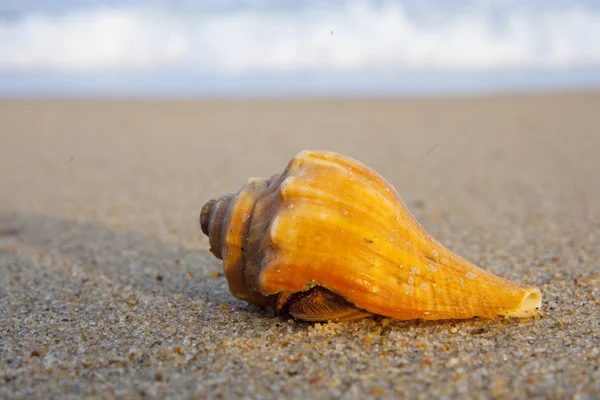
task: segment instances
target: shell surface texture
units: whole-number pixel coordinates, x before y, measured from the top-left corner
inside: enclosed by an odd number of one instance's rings
[[[268,178],[251,178],[239,192],[208,201],[202,209],[200,216],[201,230],[209,237],[210,251],[223,262],[224,273],[233,296],[264,308],[271,308],[277,313],[308,321],[340,321],[357,319],[373,315],[380,315],[402,320],[419,319],[426,320],[507,317],[530,317],[538,314],[541,304],[541,293],[538,288],[501,278],[474,265],[450,251],[429,235],[413,216],[393,187],[377,173],[359,162],[341,154],[323,151],[303,151],[292,159],[283,173]]]

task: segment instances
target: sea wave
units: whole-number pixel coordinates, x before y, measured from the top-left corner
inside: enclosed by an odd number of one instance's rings
[[[161,70],[170,69],[237,75],[275,71],[317,71],[354,73],[364,71],[478,71],[532,68],[549,70],[600,67],[600,9],[582,3],[568,2],[548,2],[555,6],[523,7],[527,2],[506,1],[511,7],[497,7],[486,1],[470,2],[468,7],[448,7],[445,2],[429,1],[417,9],[408,2],[384,1],[371,2],[345,1],[326,3],[315,3],[302,7],[274,7],[268,2],[257,2],[263,6],[225,7],[184,7],[191,2],[178,2],[174,7],[163,3],[128,2],[119,7],[96,6],[91,8],[26,11],[21,10],[10,18],[0,18],[0,71],[10,72],[61,71]]]

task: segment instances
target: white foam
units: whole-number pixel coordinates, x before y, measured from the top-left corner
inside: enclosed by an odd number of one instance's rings
[[[129,7],[99,8],[67,12],[27,14],[12,20],[0,19],[0,70],[31,71],[52,69],[62,71],[96,71],[127,69],[181,68],[235,75],[252,72],[317,70],[346,72],[404,70],[477,70],[519,68],[571,68],[600,66],[600,10],[564,1],[561,9],[544,7],[523,9],[513,2],[501,12],[477,0],[472,7],[449,7],[430,2],[416,14],[408,2],[388,1],[376,2],[337,2],[289,9],[274,6],[267,1],[263,6],[213,10],[191,9],[155,4],[151,7],[135,1]]]
[[[31,14],[15,21],[0,23],[0,46],[2,53],[0,60],[0,69],[17,70],[34,70],[47,69],[77,71],[98,71],[110,69],[138,69],[157,68],[184,62],[189,55],[189,36],[177,27],[180,18],[168,15],[121,9],[105,9],[70,13],[55,15]]]

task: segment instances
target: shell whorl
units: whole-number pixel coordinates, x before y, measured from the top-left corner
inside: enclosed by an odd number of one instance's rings
[[[205,203],[201,210],[200,219],[199,219],[202,232],[206,235],[208,236],[209,235],[209,231],[210,215],[211,214],[213,209],[216,202],[216,200],[212,199]]]
[[[219,259],[222,259],[222,238],[223,226],[225,223],[226,214],[234,194],[228,193],[216,200],[209,200],[202,208],[200,216],[200,225],[203,233],[208,236],[209,240],[211,253]]]
[[[211,253],[223,261],[223,270],[228,282],[230,292],[236,297],[260,306],[269,305],[274,300],[262,294],[258,287],[257,281],[262,258],[262,242],[269,218],[265,217],[253,218],[256,214],[255,207],[259,198],[271,192],[268,188],[278,188],[273,183],[277,180],[279,174],[270,179],[264,178],[250,178],[246,184],[235,194],[229,193],[215,200],[208,201],[203,207],[199,218],[202,231],[208,236]]]

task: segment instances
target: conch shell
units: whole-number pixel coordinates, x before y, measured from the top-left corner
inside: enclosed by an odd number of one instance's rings
[[[531,317],[540,310],[542,294],[538,288],[504,279],[483,270],[451,252],[429,235],[413,216],[393,187],[375,172],[357,161],[338,153],[319,151],[303,151],[291,160],[284,172],[269,178],[253,178],[236,194],[228,194],[204,204],[200,217],[201,230],[209,237],[210,251],[222,261],[231,294],[238,298],[262,307],[271,307],[279,314],[289,314],[296,318],[309,321],[352,320],[376,314],[403,320],[416,319],[430,320],[504,316],[511,317]]]

